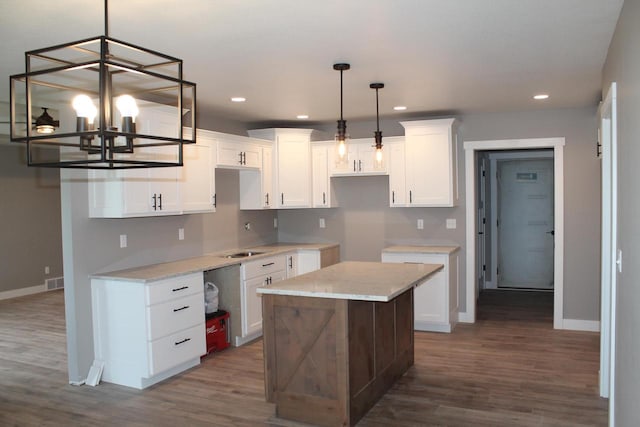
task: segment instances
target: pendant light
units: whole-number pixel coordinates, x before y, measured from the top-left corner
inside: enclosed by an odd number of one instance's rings
[[[336,146],[336,164],[345,163],[348,161],[347,150],[347,144],[349,137],[346,133],[346,122],[343,118],[343,71],[350,70],[350,64],[346,63],[337,63],[332,66],[334,70],[340,71],[340,118],[337,122],[337,132],[335,136]]]
[[[371,83],[369,88],[375,89],[376,93],[376,131],[374,132],[375,148],[374,160],[375,160],[374,164],[377,169],[382,168],[383,164],[382,139],[382,133],[379,127],[379,111],[378,94],[378,90],[384,88],[384,83]]]
[[[195,143],[195,131],[189,140],[183,136],[183,127],[196,128],[196,85],[183,79],[182,60],[148,49],[110,38],[108,32],[108,0],[104,0],[104,25],[106,35],[26,52],[25,73],[11,76],[10,99],[11,141],[27,144],[27,165],[45,167],[99,169],[114,169],[183,166],[183,144]],[[34,128],[17,125],[22,122],[32,123],[32,109],[45,104],[57,111],[59,120],[54,120],[46,111],[36,119]]]

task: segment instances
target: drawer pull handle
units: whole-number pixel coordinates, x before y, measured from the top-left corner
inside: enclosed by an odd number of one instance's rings
[[[274,262],[270,262],[272,263],[262,264],[262,267],[265,267],[270,266],[275,264]]]
[[[189,288],[188,286],[185,286],[181,287],[172,289],[172,292],[175,292],[187,289]]]
[[[186,338],[182,340],[174,343],[175,346],[177,346],[187,342],[191,340],[191,338]]]
[[[189,308],[188,304],[187,306],[184,306],[180,308],[174,309],[173,308],[173,312],[176,312],[184,310]]]

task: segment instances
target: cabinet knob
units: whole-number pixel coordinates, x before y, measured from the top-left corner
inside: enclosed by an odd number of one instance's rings
[[[326,205],[326,194],[327,193],[323,192],[323,205]]]

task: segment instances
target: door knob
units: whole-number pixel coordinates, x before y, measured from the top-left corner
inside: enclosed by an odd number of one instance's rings
[[[552,236],[555,235],[555,231],[553,230],[546,232],[546,234],[551,234]]]

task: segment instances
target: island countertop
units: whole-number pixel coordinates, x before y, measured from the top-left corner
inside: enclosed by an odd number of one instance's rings
[[[265,294],[355,300],[388,302],[412,287],[419,285],[428,278],[443,268],[443,264],[404,264],[369,262],[344,262],[264,287],[257,288],[257,293]]]

